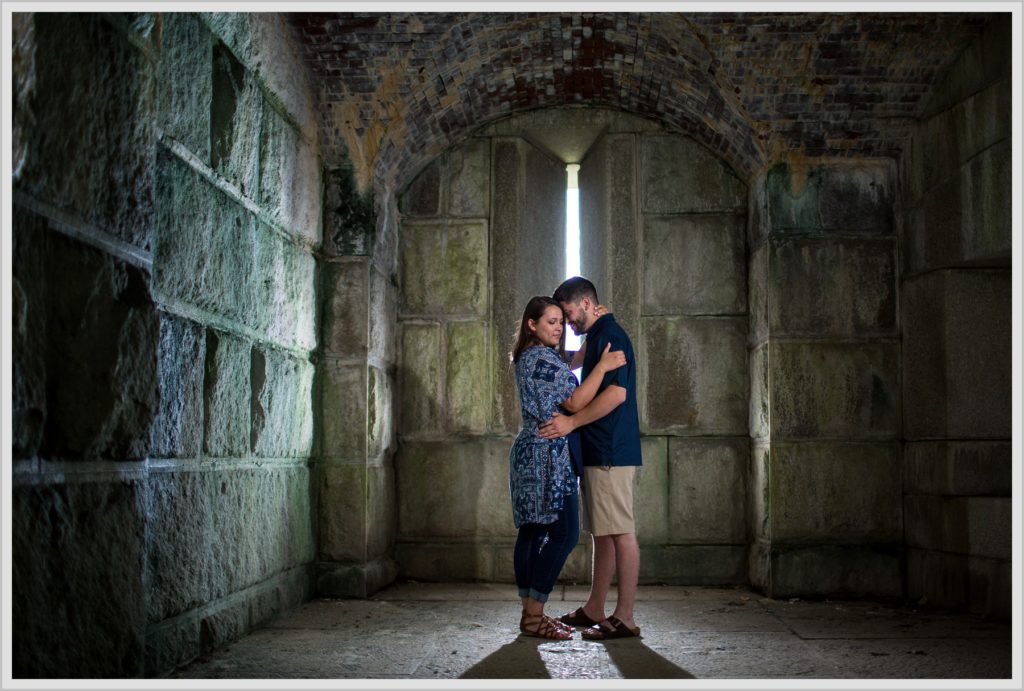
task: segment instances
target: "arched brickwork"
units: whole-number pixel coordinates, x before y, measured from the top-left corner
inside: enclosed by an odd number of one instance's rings
[[[294,14],[287,16],[302,46],[318,92],[325,157],[329,165],[350,159],[363,186],[373,177],[397,189],[410,180],[435,155],[493,118],[538,107],[585,104],[615,108],[656,119],[669,129],[695,137],[741,173],[756,170],[765,160],[792,153],[807,155],[891,156],[900,150],[936,78],[992,15],[981,14],[807,13],[492,13]]]

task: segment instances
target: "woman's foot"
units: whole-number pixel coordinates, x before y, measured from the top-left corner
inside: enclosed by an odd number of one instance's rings
[[[545,614],[529,614],[524,611],[520,621],[520,630],[523,635],[553,640],[569,640],[573,637],[572,629]]]

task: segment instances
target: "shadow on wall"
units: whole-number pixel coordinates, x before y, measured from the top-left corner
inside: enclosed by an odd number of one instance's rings
[[[467,670],[461,677],[479,679],[524,678],[539,679],[558,678],[562,679],[581,678],[604,679],[620,676],[626,679],[694,679],[694,675],[679,667],[648,647],[639,639],[618,640],[605,643],[575,640],[559,642],[521,636],[514,641],[505,645]]]

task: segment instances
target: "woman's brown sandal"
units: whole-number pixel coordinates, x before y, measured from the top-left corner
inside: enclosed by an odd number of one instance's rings
[[[529,615],[523,612],[520,622],[520,630],[523,635],[553,640],[568,640],[572,638],[572,629],[564,625],[547,615]],[[528,619],[537,621],[528,623]]]

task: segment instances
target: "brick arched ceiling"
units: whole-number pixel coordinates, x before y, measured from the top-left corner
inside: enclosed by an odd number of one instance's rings
[[[484,13],[299,13],[285,15],[302,48],[319,101],[322,150],[329,165],[349,159],[362,185],[374,180],[396,189],[408,181],[435,155],[484,124],[511,113],[541,107],[583,103],[616,108],[660,121],[666,128],[691,135],[722,156],[741,174],[749,174],[771,159],[786,155],[897,156],[935,81],[994,15],[978,13]]]

